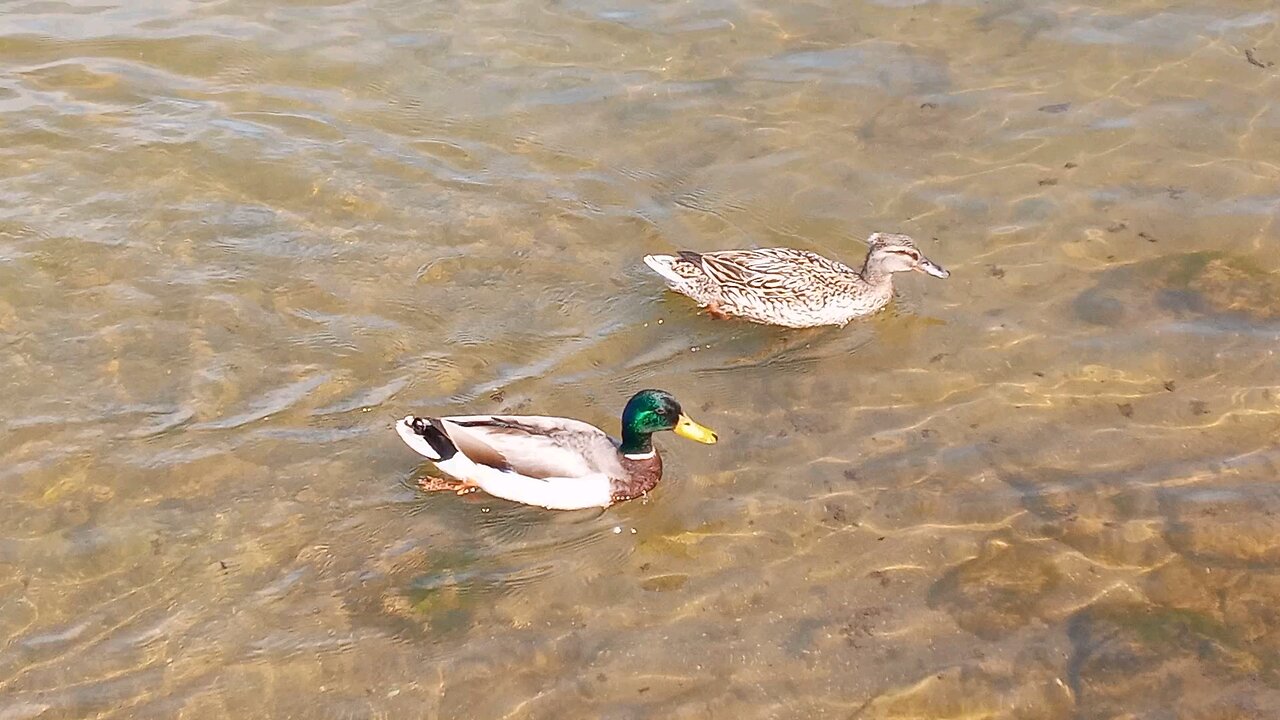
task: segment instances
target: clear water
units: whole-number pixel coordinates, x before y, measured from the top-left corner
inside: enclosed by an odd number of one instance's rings
[[[1277,340],[1280,336],[1280,11],[1271,0],[964,1],[219,1],[0,2],[0,466],[0,719],[34,718],[1132,718],[1216,720],[1271,717],[1280,705],[1280,556]],[[572,415],[614,431],[625,398],[645,386],[669,389],[722,440],[712,448],[662,436],[668,476],[652,497],[599,513],[547,513],[479,496],[421,495],[411,485],[426,469],[390,428],[404,413],[519,412]],[[787,244],[857,263],[873,230],[910,232],[952,278],[903,277],[894,310],[842,329],[787,332],[702,317],[639,264],[644,252]]]

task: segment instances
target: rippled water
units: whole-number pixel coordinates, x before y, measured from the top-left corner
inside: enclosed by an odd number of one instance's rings
[[[1271,0],[1130,0],[1082,5],[1060,0],[562,1],[15,1],[0,3],[0,383],[5,408],[0,471],[0,718],[266,717],[614,718],[1264,718],[1280,708],[1280,506],[1276,350],[1280,332],[1280,11]],[[511,411],[574,415],[612,430],[625,397],[648,385],[669,389],[723,440],[712,448],[662,436],[669,476],[651,497],[603,512],[547,513],[480,496],[422,495],[410,483],[427,469],[394,435],[392,420],[411,412]],[[952,279],[904,278],[893,311],[841,329],[788,332],[701,317],[638,263],[644,252],[789,244],[857,263],[872,230],[911,232]]]

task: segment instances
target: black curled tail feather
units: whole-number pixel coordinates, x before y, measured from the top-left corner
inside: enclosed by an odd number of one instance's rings
[[[458,451],[456,446],[446,433],[442,422],[437,418],[415,418],[410,424],[410,428],[427,442],[440,458],[437,462],[447,460],[453,457]]]

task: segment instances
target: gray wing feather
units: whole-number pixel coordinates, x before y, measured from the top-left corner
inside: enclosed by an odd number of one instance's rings
[[[464,455],[474,461],[534,478],[561,477],[585,477],[602,473],[612,477],[624,477],[616,446],[606,433],[587,423],[569,419],[538,416],[458,416],[442,418],[449,437]]]

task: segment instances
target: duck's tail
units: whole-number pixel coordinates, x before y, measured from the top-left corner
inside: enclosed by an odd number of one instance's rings
[[[674,289],[682,289],[687,283],[687,279],[681,276],[674,268],[674,264],[682,261],[680,257],[672,255],[646,255],[643,259],[646,265],[659,275]]]
[[[438,418],[419,418],[409,415],[396,423],[396,429],[402,440],[413,450],[436,463],[447,461],[458,453],[457,447],[444,431],[444,426]]]

